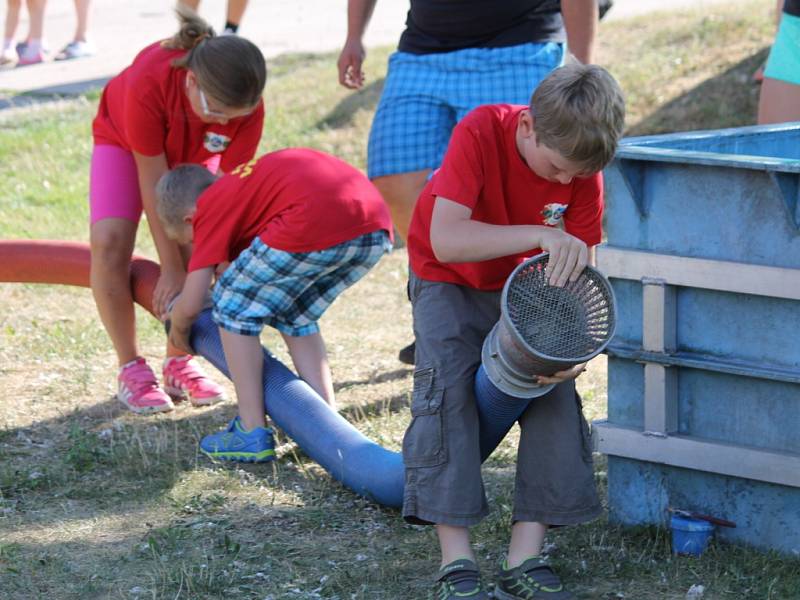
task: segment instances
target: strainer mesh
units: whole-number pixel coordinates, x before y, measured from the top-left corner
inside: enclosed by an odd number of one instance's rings
[[[594,353],[607,341],[614,329],[614,313],[611,307],[610,292],[604,277],[592,268],[586,268],[577,281],[567,284],[561,288],[548,285],[546,278],[547,255],[529,261],[516,271],[508,285],[505,310],[510,321],[521,338],[536,354],[565,360],[582,358]]]

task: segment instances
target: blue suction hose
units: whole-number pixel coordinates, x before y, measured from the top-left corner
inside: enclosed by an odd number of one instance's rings
[[[331,410],[318,394],[265,349],[263,368],[263,383],[266,411],[274,423],[284,431],[312,459],[323,467],[331,476],[356,493],[383,505],[397,508],[403,504],[404,468],[401,454],[386,449],[366,437],[339,414]],[[484,460],[502,439],[528,403],[508,397],[493,386],[484,374],[480,388],[476,385],[476,394],[480,393],[478,404],[481,415],[481,455]],[[210,310],[205,310],[199,315],[192,328],[190,341],[197,354],[203,356],[230,379],[217,325],[212,320]],[[518,413],[507,406],[508,398],[525,404]]]
[[[264,349],[263,382],[266,411],[274,423],[293,439],[304,452],[344,485],[357,493],[383,505],[398,507],[403,503],[404,471],[401,454],[387,450],[364,436],[344,418],[330,408],[320,396],[306,383],[298,378],[274,356]],[[217,326],[212,320],[210,310],[204,310],[193,324],[190,341],[195,351],[207,359],[225,375],[230,377]]]
[[[481,365],[476,373],[474,388],[474,392],[478,407],[479,421],[479,434],[481,458],[484,462],[505,437],[533,399],[524,399],[511,396],[498,389],[490,380],[483,365]]]

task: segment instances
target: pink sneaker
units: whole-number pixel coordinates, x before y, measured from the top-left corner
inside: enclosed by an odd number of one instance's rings
[[[169,396],[159,387],[154,373],[141,356],[121,367],[118,377],[118,389],[117,398],[133,412],[139,414],[146,414],[173,410],[174,406]]]
[[[16,66],[26,66],[44,62],[45,58],[45,52],[43,47],[38,44],[34,47],[28,44],[18,45],[17,50],[19,58]]]
[[[176,401],[188,398],[192,405],[197,406],[212,405],[225,399],[224,390],[216,383],[209,379],[196,360],[190,355],[175,357],[168,357],[163,363],[163,379],[166,392]]]

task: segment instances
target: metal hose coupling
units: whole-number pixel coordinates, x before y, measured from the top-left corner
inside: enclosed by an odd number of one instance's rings
[[[488,378],[500,391],[517,398],[533,398],[546,394],[554,385],[538,385],[537,375],[548,376],[588,361],[604,349],[614,334],[616,323],[616,314],[613,291],[607,279],[593,267],[587,266],[576,281],[567,283],[562,287],[551,286],[547,281],[546,270],[549,254],[541,254],[518,265],[506,281],[502,294],[500,319],[485,339],[482,349],[482,362]]]

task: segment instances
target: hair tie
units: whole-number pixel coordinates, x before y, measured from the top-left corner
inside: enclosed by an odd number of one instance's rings
[[[208,31],[205,31],[197,36],[193,44],[192,49],[196,48],[202,41],[206,39],[211,37],[211,36]]]

